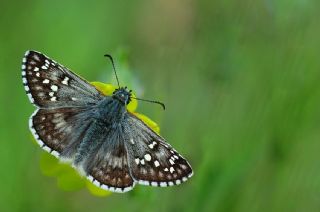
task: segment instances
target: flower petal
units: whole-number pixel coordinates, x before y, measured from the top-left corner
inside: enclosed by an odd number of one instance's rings
[[[44,174],[46,176],[58,176],[61,171],[65,170],[66,167],[64,166],[70,166],[66,164],[60,164],[58,160],[58,159],[46,152],[42,152],[40,160],[40,167],[42,174]]]
[[[127,106],[128,111],[133,112],[137,109],[138,103],[139,102],[135,99],[131,99],[131,101]],[[132,96],[135,98],[136,97],[134,93],[132,93]]]
[[[40,167],[42,174],[43,174],[47,176],[52,176],[57,177],[57,179],[58,187],[62,189],[62,190],[69,191],[79,190],[79,189],[84,187],[85,183],[85,180],[78,174],[76,170],[72,168],[69,164],[59,163],[58,159],[46,152],[43,152],[41,156],[40,163]]]
[[[102,189],[96,186],[88,180],[86,180],[86,186],[90,192],[92,194],[96,196],[103,197],[108,196],[112,194],[112,192]]]
[[[115,91],[116,87],[110,84],[106,84],[101,82],[90,82],[92,85],[96,87],[96,89],[102,93],[107,96],[111,96],[114,91]]]
[[[59,188],[65,191],[73,191],[82,189],[85,185],[85,179],[81,177],[73,170],[74,171],[67,171],[60,174],[57,179],[57,183]]]
[[[133,114],[143,121],[143,122],[151,128],[157,133],[159,134],[160,132],[160,128],[157,123],[152,120],[148,117],[142,114],[135,112]]]

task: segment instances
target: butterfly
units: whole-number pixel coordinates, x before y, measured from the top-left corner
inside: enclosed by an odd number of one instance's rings
[[[126,192],[132,189],[137,184],[166,187],[181,184],[193,175],[192,169],[188,162],[160,136],[135,115],[127,110],[126,106],[133,97],[131,92],[125,87],[118,87],[111,96],[106,96],[85,80],[60,64],[41,53],[34,51],[26,51],[22,61],[22,77],[24,88],[29,99],[37,108],[29,120],[29,126],[32,133],[37,142],[42,148],[62,161],[71,161],[72,165],[83,175],[87,177],[92,183],[106,190],[114,192]],[[111,55],[110,57],[114,68]]]

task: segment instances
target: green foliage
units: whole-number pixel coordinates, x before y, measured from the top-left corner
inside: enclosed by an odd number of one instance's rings
[[[0,161],[1,168],[0,211],[246,211],[319,211],[320,181],[319,155],[320,143],[320,70],[319,49],[320,44],[319,11],[320,2],[314,0],[218,1],[180,1],[110,1],[40,1],[32,0],[27,2],[1,2],[0,65]],[[194,176],[187,182],[177,187],[165,188],[153,188],[138,185],[131,193],[115,194],[102,198],[91,194],[87,189],[73,190],[82,183],[71,180],[66,186],[56,182],[57,178],[49,177],[56,171],[67,173],[62,170],[43,170],[39,165],[43,151],[31,142],[28,127],[28,118],[34,109],[29,102],[22,86],[20,69],[22,56],[27,49],[35,49],[48,55],[90,81],[113,82],[111,64],[103,56],[106,52],[114,56],[122,85],[128,85],[140,97],[160,100],[166,103],[167,110],[163,111],[157,106],[140,102],[138,112],[145,114],[161,126],[161,135],[189,160],[194,169]]]

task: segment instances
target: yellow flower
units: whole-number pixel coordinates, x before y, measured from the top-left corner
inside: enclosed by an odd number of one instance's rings
[[[43,174],[47,176],[52,176],[57,178],[58,187],[65,191],[75,191],[80,189],[86,186],[90,193],[96,196],[100,196],[102,197],[107,196],[111,194],[111,192],[102,189],[94,185],[87,179],[79,175],[79,173],[68,164],[60,163],[58,159],[46,152],[43,152],[41,156],[40,163],[40,168]],[[159,133],[160,129],[156,123],[146,116],[142,114],[135,112],[136,108],[137,108],[138,104],[136,99],[132,99],[132,100],[127,106],[128,111],[129,111],[135,115],[156,132]],[[116,87],[110,84],[106,84],[99,82],[92,82],[91,84],[95,86],[102,93],[107,96],[111,96]]]

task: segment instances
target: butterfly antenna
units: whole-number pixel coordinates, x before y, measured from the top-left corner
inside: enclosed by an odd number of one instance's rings
[[[113,68],[116,78],[119,89],[120,87],[120,86],[117,74],[115,67],[114,61],[111,55],[107,54],[104,55],[104,56],[109,58],[111,61]]]
[[[161,102],[157,101],[151,100],[142,99],[134,97],[131,97],[131,98],[142,101],[153,103],[158,104],[162,106],[163,110],[165,110],[165,104]]]

